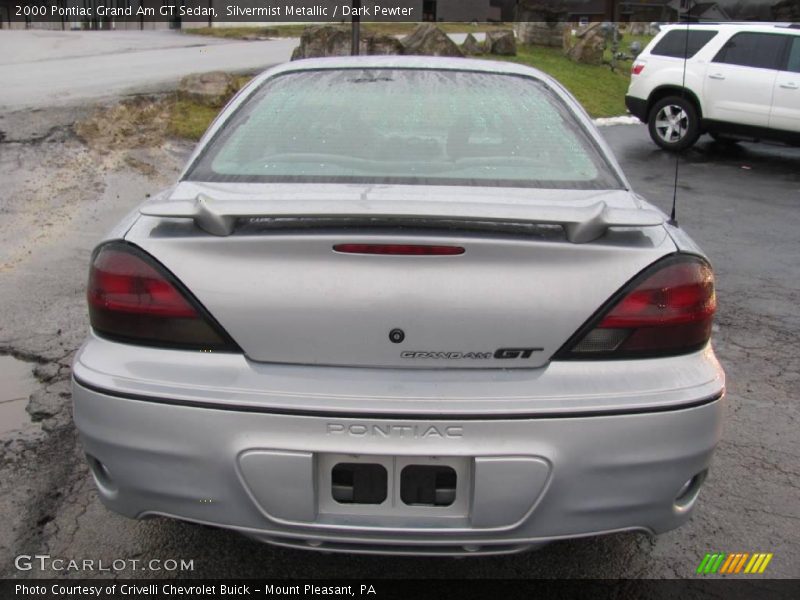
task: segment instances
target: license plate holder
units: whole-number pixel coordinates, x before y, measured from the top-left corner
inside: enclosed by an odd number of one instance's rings
[[[468,516],[470,503],[472,461],[471,457],[392,456],[338,454],[319,454],[317,458],[317,500],[320,514],[405,517],[447,517],[463,518]],[[381,495],[374,490],[347,490],[346,485],[356,486],[356,473],[373,473],[372,478],[381,468],[386,470],[386,492],[384,501],[377,502]],[[370,498],[370,502],[352,502],[347,499],[359,496]],[[354,474],[352,478],[345,474],[348,470]],[[375,485],[375,479],[371,479],[368,485]]]

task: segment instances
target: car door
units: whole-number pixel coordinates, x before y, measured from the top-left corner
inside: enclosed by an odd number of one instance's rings
[[[800,36],[794,36],[791,40],[787,55],[787,61],[785,65],[777,75],[773,95],[773,104],[769,124],[770,128],[795,132],[800,132]]]
[[[711,62],[706,72],[704,87],[705,106],[704,119],[758,127],[768,127],[775,84],[785,47],[786,35],[751,32],[741,32],[732,36],[723,46]]]

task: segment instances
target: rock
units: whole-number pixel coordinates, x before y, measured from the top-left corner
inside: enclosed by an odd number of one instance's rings
[[[404,50],[403,45],[400,40],[395,37],[387,35],[371,35],[362,40],[361,48],[363,53],[370,55],[398,55],[403,54]]]
[[[264,35],[260,34],[246,34],[241,37],[242,40],[249,41],[263,41],[271,39]]]
[[[26,409],[34,423],[54,416],[61,412],[65,404],[64,400],[59,397],[58,394],[43,390],[39,390],[31,394],[28,405]]]
[[[498,31],[491,31],[486,34],[485,48],[488,53],[503,56],[516,56],[517,52],[516,39],[514,32],[511,30],[500,30]]]
[[[564,31],[567,27],[565,23],[556,21],[552,22],[548,21],[534,21],[532,22],[521,22],[517,24],[517,35],[521,43],[531,45],[561,48],[563,43],[562,39]]]
[[[464,56],[460,48],[443,31],[434,25],[429,23],[422,23],[411,34],[402,39],[404,54],[411,55],[422,55],[452,57],[462,57]]]
[[[236,90],[234,78],[229,74],[222,72],[209,72],[205,73],[188,75],[182,79],[178,88],[178,94],[179,98],[193,101],[211,107],[221,107]]]
[[[564,48],[566,56],[575,62],[598,65],[602,64],[604,51],[606,47],[606,39],[601,27],[601,23],[592,23],[581,29],[573,36],[571,31],[568,28],[564,33]]]
[[[568,15],[564,0],[518,0],[517,7],[517,37],[522,44],[561,48],[563,43],[562,39]]]
[[[629,22],[627,29],[627,34],[634,36],[640,36],[648,34],[650,30],[650,26],[649,23],[643,22]]]
[[[74,427],[71,417],[68,411],[64,411],[53,417],[43,420],[41,425],[43,432],[52,433],[58,430],[66,428],[70,429]]]
[[[352,48],[352,29],[348,26],[321,25],[306,27],[301,35],[300,44],[294,51],[291,60],[336,56],[347,56],[351,54]],[[361,35],[359,47],[361,55],[394,55],[403,53],[403,45],[396,37],[385,35]]]
[[[307,26],[301,35],[300,44],[294,51],[291,60],[296,60],[308,58],[315,58],[333,56],[347,56],[351,54],[352,44],[352,31],[350,27],[329,25]],[[361,40],[362,49],[366,40]]]
[[[35,367],[33,371],[34,375],[39,381],[48,382],[54,379],[58,376],[60,369],[60,365],[57,363],[47,363],[43,364],[40,364]]]
[[[478,41],[473,34],[469,33],[464,42],[461,46],[462,53],[467,56],[473,56],[483,54],[484,50],[483,46]]]

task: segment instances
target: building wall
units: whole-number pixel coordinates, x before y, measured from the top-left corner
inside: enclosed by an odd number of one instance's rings
[[[507,22],[511,22],[516,19],[517,9],[517,0],[490,0],[490,14],[491,18]]]
[[[703,21],[712,21],[712,22],[729,20],[729,16],[725,13],[716,5],[707,10],[701,15],[699,15],[699,19]]]
[[[437,5],[437,20],[442,21],[474,21],[483,22],[488,21],[491,11],[490,0],[438,0]]]

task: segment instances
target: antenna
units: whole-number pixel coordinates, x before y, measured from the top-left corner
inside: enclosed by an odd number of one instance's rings
[[[684,14],[686,21],[685,42],[683,62],[682,82],[681,89],[681,99],[685,101],[686,93],[686,77],[688,57],[690,26],[689,28],[690,16],[688,10]],[[678,226],[676,214],[677,200],[677,195],[679,172],[680,158],[681,152],[677,151],[675,157],[675,167],[673,187],[673,194],[672,205],[669,222],[672,225]],[[679,6],[683,7],[683,1]]]

